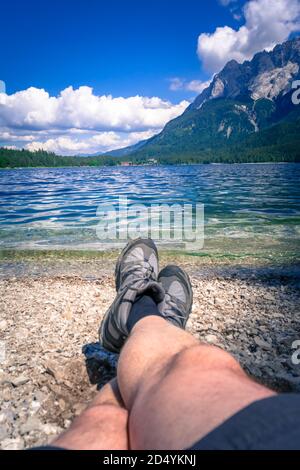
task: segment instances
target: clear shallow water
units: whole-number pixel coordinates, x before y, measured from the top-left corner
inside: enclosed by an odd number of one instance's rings
[[[0,248],[96,248],[100,246],[96,233],[96,226],[99,221],[96,214],[98,205],[106,203],[117,203],[119,196],[126,196],[129,203],[157,204],[192,203],[200,202],[205,204],[205,236],[207,240],[241,240],[254,239],[267,241],[276,239],[299,240],[300,204],[299,179],[300,175],[300,165],[294,164],[257,164],[244,165],[204,165],[182,166],[81,168],[28,169],[0,170]]]

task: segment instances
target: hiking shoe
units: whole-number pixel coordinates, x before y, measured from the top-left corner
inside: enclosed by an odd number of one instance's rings
[[[127,323],[132,306],[137,299],[144,295],[151,296],[156,304],[160,303],[164,297],[164,291],[161,285],[157,281],[158,269],[158,256],[157,249],[154,243],[151,239],[138,239],[128,243],[120,255],[116,265],[115,275],[117,295],[113,303],[106,313],[99,330],[100,342],[105,348],[118,354],[129,334]]]
[[[188,274],[179,267],[175,265],[169,265],[162,270],[159,274],[158,279],[165,291],[165,296],[163,301],[158,306],[159,312],[164,318],[180,328],[185,329],[192,307],[193,299],[193,295],[191,283]]]

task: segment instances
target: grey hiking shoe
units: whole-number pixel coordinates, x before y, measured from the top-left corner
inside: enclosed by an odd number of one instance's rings
[[[158,256],[157,249],[154,243],[151,239],[138,239],[128,243],[122,252],[117,262],[115,271],[117,295],[113,303],[106,313],[99,330],[100,342],[105,348],[118,354],[129,334],[127,323],[132,306],[139,297],[146,294],[152,297],[157,304],[163,300],[164,296],[164,291],[161,285],[157,281],[158,269]]]
[[[169,265],[162,270],[159,274],[158,280],[162,285],[165,291],[165,296],[163,301],[158,306],[159,311],[164,318],[184,330],[192,308],[193,300],[193,295],[191,283],[188,274],[179,267],[175,265]]]

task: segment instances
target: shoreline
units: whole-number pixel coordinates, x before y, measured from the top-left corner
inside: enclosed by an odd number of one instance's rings
[[[138,164],[124,165],[120,164],[112,165],[107,164],[105,165],[81,165],[59,166],[41,166],[7,167],[0,167],[0,170],[12,170],[35,169],[49,169],[84,168],[90,168],[113,167],[129,168],[138,166],[139,167],[143,167],[170,166],[189,166],[212,165],[275,165],[300,164],[300,161],[267,161],[265,162],[210,162],[188,163],[159,163],[151,165],[146,163],[144,164]],[[70,158],[75,158],[77,157],[70,156]],[[116,156],[111,158],[117,158]],[[84,158],[89,158],[88,156]]]
[[[206,266],[239,266],[243,265],[251,267],[263,267],[273,266],[275,267],[300,265],[299,247],[299,243],[297,239],[284,240],[278,239],[258,241],[254,239],[222,239],[216,240],[212,239],[205,242],[205,248],[199,251],[186,251],[182,249],[175,249],[165,248],[158,245],[159,255],[163,262],[172,264],[174,260],[186,266],[193,265]],[[122,248],[99,249],[91,248],[46,248],[43,246],[31,248],[0,248],[0,273],[3,267],[5,271],[5,265],[16,265],[19,263],[42,265],[46,267],[52,264],[59,263],[63,260],[66,264],[71,263],[90,263],[91,266],[96,263],[110,264],[114,262]]]

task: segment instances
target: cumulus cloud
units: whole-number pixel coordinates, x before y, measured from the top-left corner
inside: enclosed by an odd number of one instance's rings
[[[34,140],[34,135],[18,134],[10,132],[10,131],[2,129],[0,129],[0,143],[1,141],[18,142],[29,142],[33,140]]]
[[[150,137],[161,130],[167,122],[183,113],[190,102],[185,101],[175,104],[157,97],[151,97],[135,96],[126,98],[107,95],[99,96],[93,93],[93,89],[84,85],[77,89],[69,87],[62,91],[57,97],[53,97],[45,90],[32,87],[10,95],[0,93],[0,145],[7,145],[18,142],[30,150],[43,149],[63,154],[90,153],[109,150],[130,145],[144,138]]]
[[[25,148],[31,151],[43,150],[62,155],[67,155],[92,154],[108,152],[113,149],[125,147],[132,145],[142,140],[152,137],[157,132],[155,131],[135,132],[127,134],[110,131],[96,134],[89,134],[84,137],[79,133],[77,136],[74,132],[67,135],[58,136],[43,140],[35,140],[25,145]]]
[[[62,91],[58,97],[52,97],[45,90],[32,87],[12,95],[0,94],[0,125],[25,129],[45,129],[52,128],[65,129],[72,128],[102,131],[114,130],[119,131],[140,131],[152,128],[159,129],[170,120],[182,113],[188,104],[185,100],[176,105],[156,97],[151,98],[139,96],[126,98],[120,97],[114,98],[109,95],[98,96],[93,93],[93,89],[84,85],[77,89],[69,87]]]
[[[300,30],[300,4],[298,0],[251,0],[243,7],[244,24],[237,30],[228,26],[218,27],[212,34],[204,33],[199,36],[197,49],[198,55],[206,70],[213,72],[217,72],[230,60],[234,59],[240,62],[250,59],[257,51],[273,49],[275,45],[288,39],[291,33],[295,32]]]
[[[200,94],[203,90],[209,86],[210,82],[210,80],[206,81],[195,80],[189,81],[176,77],[171,79],[170,80],[170,90],[173,91],[177,91],[182,90],[194,92]]]

